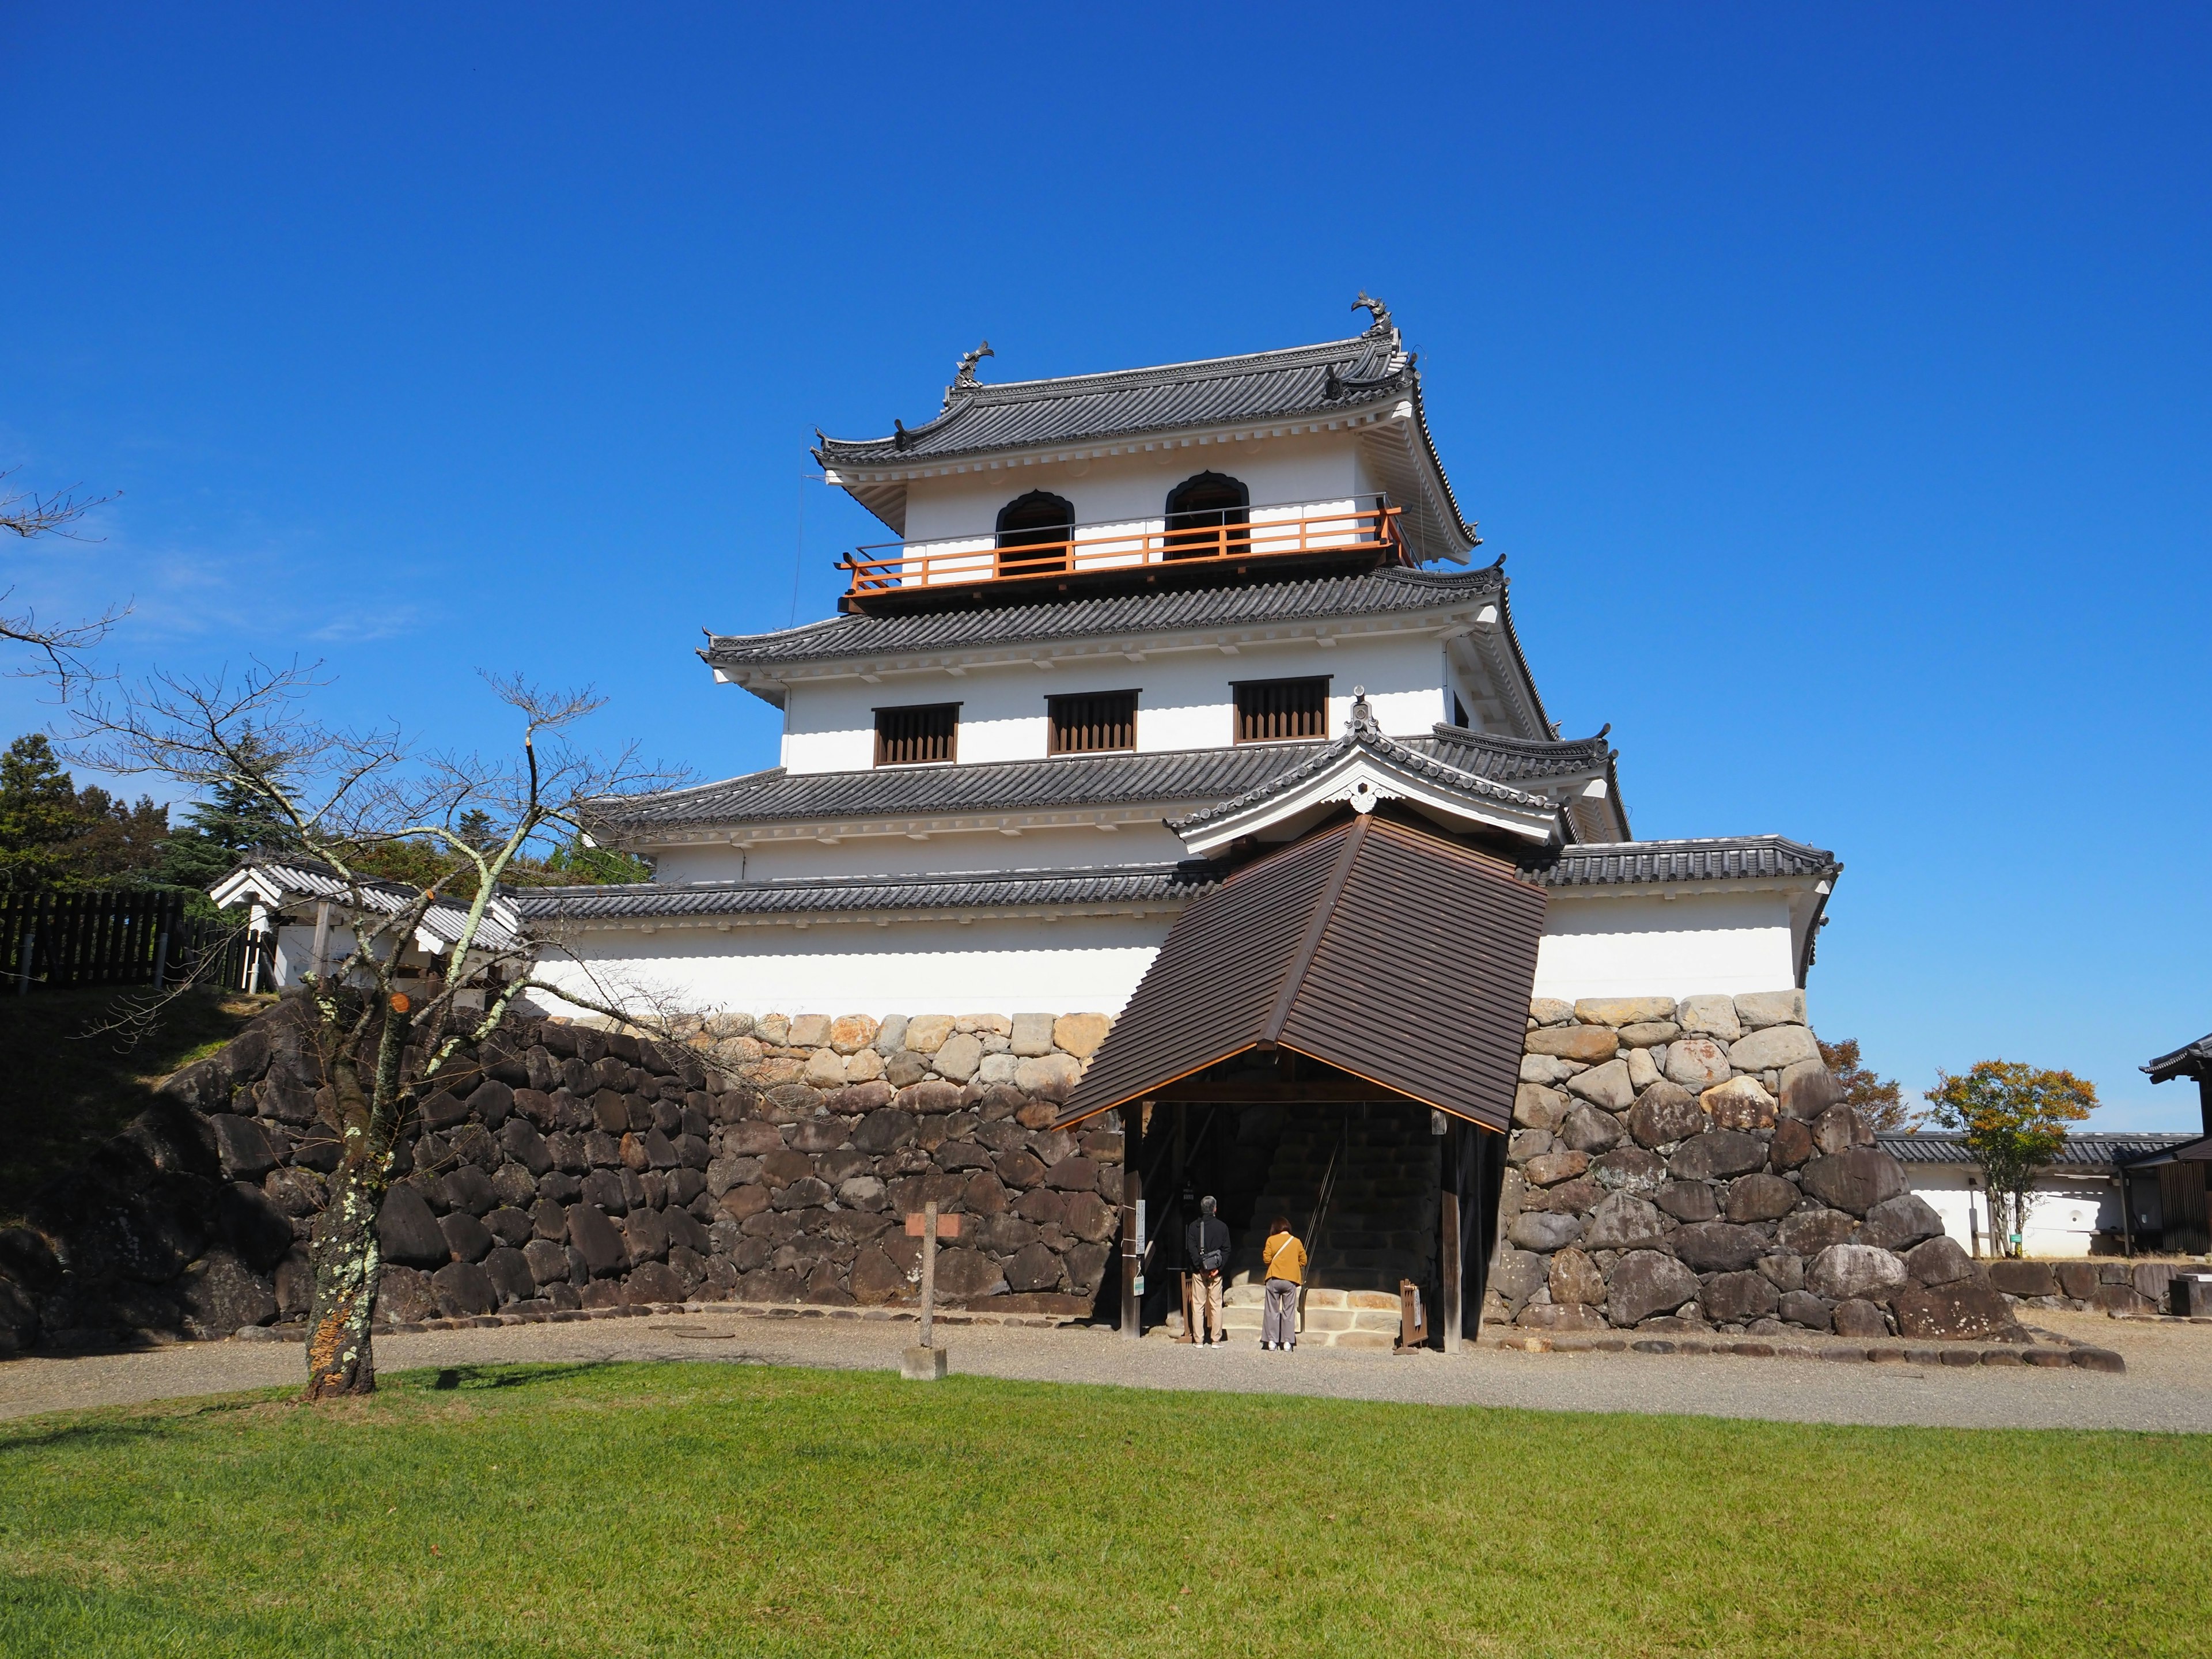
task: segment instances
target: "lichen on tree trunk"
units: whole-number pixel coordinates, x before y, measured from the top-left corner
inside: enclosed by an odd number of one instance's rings
[[[374,1392],[375,1379],[371,1324],[382,1265],[377,1232],[377,1218],[390,1181],[394,1143],[402,1102],[399,1073],[409,1028],[406,998],[394,996],[381,1023],[374,1076],[369,1091],[362,1089],[360,1068],[335,1018],[325,1017],[323,1047],[338,1115],[343,1152],[325,1204],[315,1223],[310,1254],[314,1285],[306,1398],[316,1400]]]

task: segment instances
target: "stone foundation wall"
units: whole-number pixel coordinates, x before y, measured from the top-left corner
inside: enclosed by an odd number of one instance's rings
[[[1802,992],[1533,1002],[1531,1006],[1483,1319],[1540,1329],[1781,1334],[1793,1328],[1861,1335],[2011,1337],[2020,1333],[2008,1299],[1957,1244],[1858,1116],[1841,1103],[1807,1023]]]
[[[1048,1127],[1109,1024],[1103,1015],[726,1018],[678,1045],[552,1021],[516,1021],[460,1061],[408,1127],[380,1227],[386,1264],[377,1316],[385,1325],[492,1313],[708,1299],[876,1303],[911,1298],[920,1251],[898,1223],[931,1198],[969,1220],[962,1239],[939,1253],[939,1286],[946,1301],[1066,1316],[1088,1313],[1104,1275],[1118,1219],[1122,1139],[1110,1115],[1079,1137]],[[220,1053],[167,1080],[155,1104],[77,1172],[35,1197],[26,1225],[0,1231],[0,1352],[138,1334],[209,1339],[306,1315],[313,1293],[305,1248],[337,1154],[319,1064],[294,1002],[264,1012]]]

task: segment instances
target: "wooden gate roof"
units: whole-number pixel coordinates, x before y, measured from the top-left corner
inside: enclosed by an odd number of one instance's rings
[[[1186,909],[1073,1094],[1060,1121],[1063,1126],[1131,1102],[1247,1050],[1287,1049],[1501,1133],[1509,1128],[1547,897],[1504,860],[1410,824],[1369,815],[1298,842],[1243,869]]]

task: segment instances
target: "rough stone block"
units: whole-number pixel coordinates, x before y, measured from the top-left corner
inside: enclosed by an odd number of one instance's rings
[[[1948,1285],[1972,1277],[1975,1264],[1957,1241],[1939,1234],[1912,1248],[1903,1256],[1908,1274],[1916,1284],[1924,1286]]]
[[[1675,1000],[1665,997],[1631,997],[1622,998],[1579,999],[1574,1005],[1574,1017],[1583,1024],[1617,1028],[1644,1022],[1673,1020],[1676,1012]]]
[[[1819,1059],[1796,1061],[1783,1068],[1780,1081],[1780,1107],[1784,1116],[1810,1121],[1840,1100],[1840,1088]]]
[[[1556,1028],[1542,1028],[1528,1033],[1524,1040],[1524,1050],[1529,1054],[1547,1054],[1595,1066],[1613,1059],[1620,1045],[1615,1032],[1603,1026],[1578,1025]]]
[[[935,1053],[934,1067],[941,1076],[956,1083],[964,1083],[973,1076],[980,1065],[984,1051],[981,1042],[971,1033],[957,1032],[945,1039]]]
[[[1902,1253],[1923,1241],[1943,1235],[1942,1218],[1923,1199],[1908,1192],[1872,1206],[1853,1241]]]
[[[1881,1202],[1905,1194],[1910,1189],[1901,1166],[1893,1157],[1874,1147],[1855,1147],[1843,1153],[1812,1158],[1802,1168],[1800,1182],[1805,1191],[1824,1204],[1863,1218]]]
[[[1800,1290],[1783,1292],[1779,1298],[1778,1314],[1781,1318],[1793,1324],[1816,1330],[1825,1330],[1830,1328],[1832,1304],[1810,1292]]]
[[[1060,1103],[1068,1099],[1081,1075],[1081,1066],[1074,1057],[1063,1054],[1052,1054],[1020,1060],[1015,1071],[1014,1084],[1023,1092],[1039,1099]]]
[[[1765,1247],[1765,1241],[1752,1228],[1725,1222],[1715,1221],[1685,1224],[1667,1236],[1669,1247],[1684,1263],[1701,1273],[1736,1272],[1752,1267]]]
[[[1657,1207],[1680,1221],[1692,1224],[1713,1220],[1719,1217],[1719,1205],[1713,1188],[1703,1180],[1669,1182],[1658,1188],[1655,1201]]]
[[[570,1206],[567,1212],[568,1243],[578,1251],[588,1273],[594,1278],[603,1279],[620,1274],[631,1266],[623,1237],[602,1211],[589,1203]],[[738,1192],[755,1191],[758,1188],[738,1188]]]
[[[1580,1176],[1589,1168],[1589,1159],[1586,1153],[1571,1150],[1559,1150],[1547,1152],[1529,1160],[1523,1167],[1525,1176],[1533,1185],[1547,1186]]]
[[[1741,1076],[1703,1091],[1699,1097],[1700,1107],[1717,1126],[1724,1129],[1749,1130],[1772,1128],[1776,1120],[1776,1103],[1753,1077]]]
[[[261,1126],[252,1119],[230,1113],[216,1113],[207,1120],[215,1135],[221,1170],[226,1179],[234,1181],[258,1181],[276,1164],[278,1158]]]
[[[1718,994],[1704,994],[1681,1000],[1674,1018],[1686,1034],[1710,1037],[1729,1044],[1741,1038],[1742,1028],[1731,998]]]
[[[1697,1275],[1674,1257],[1652,1250],[1634,1250],[1621,1257],[1609,1275],[1607,1314],[1615,1326],[1634,1326],[1654,1316],[1671,1313],[1697,1298],[1700,1287]]]
[[[1525,1211],[1513,1219],[1507,1231],[1508,1241],[1522,1249],[1547,1254],[1574,1242],[1582,1234],[1583,1223],[1578,1217],[1544,1212]]]
[[[460,1318],[489,1314],[496,1310],[499,1300],[497,1288],[483,1268],[473,1262],[458,1261],[450,1263],[430,1276],[431,1286],[442,1317]]]
[[[1695,1098],[1681,1085],[1665,1080],[1654,1083],[1640,1093],[1628,1118],[1629,1128],[1638,1144],[1649,1149],[1680,1142],[1705,1130],[1709,1122]]]
[[[1904,1262],[1893,1252],[1869,1245],[1844,1243],[1828,1246],[1809,1261],[1805,1279],[1808,1289],[1831,1300],[1840,1302],[1849,1299],[1886,1300],[1906,1285],[1910,1278]]]
[[[1725,1208],[1731,1222],[1747,1223],[1778,1219],[1792,1212],[1801,1198],[1796,1186],[1778,1176],[1761,1172],[1746,1175],[1730,1182]]]
[[[1815,1255],[1831,1245],[1850,1242],[1857,1230],[1858,1221],[1845,1212],[1816,1207],[1799,1210],[1783,1218],[1778,1228],[1778,1242],[1785,1249],[1805,1256]]]
[[[1705,1317],[1715,1323],[1747,1323],[1778,1312],[1780,1293],[1767,1278],[1757,1271],[1718,1272],[1703,1282],[1698,1298]]]
[[[1850,1299],[1838,1303],[1831,1312],[1830,1323],[1838,1335],[1859,1338],[1879,1338],[1890,1334],[1887,1321],[1881,1309],[1873,1302],[1863,1299]]]
[[[1599,1202],[1592,1212],[1582,1243],[1591,1250],[1617,1249],[1622,1250],[1656,1246],[1662,1236],[1660,1212],[1651,1202],[1627,1193],[1613,1193]]]
[[[434,1269],[451,1260],[451,1249],[420,1190],[410,1182],[398,1182],[388,1188],[378,1212],[377,1229],[380,1255],[386,1261],[415,1268]]]
[[[492,1234],[478,1218],[464,1211],[455,1210],[439,1219],[439,1225],[452,1259],[470,1262],[480,1261],[489,1253],[495,1242]]]
[[[2007,1295],[2026,1297],[2060,1294],[2059,1279],[2050,1263],[2014,1260],[1996,1260],[1987,1263],[1986,1278],[1990,1285]]]
[[[1716,1128],[1692,1136],[1682,1142],[1669,1159],[1669,1169],[1678,1180],[1710,1180],[1751,1172],[1760,1168],[1765,1162],[1765,1144],[1753,1135],[1740,1131]]]
[[[1687,1089],[1700,1090],[1727,1080],[1732,1073],[1727,1050],[1713,1039],[1704,1037],[1686,1037],[1667,1046],[1662,1068],[1666,1079]]]
[[[1594,1159],[1589,1174],[1605,1190],[1650,1193],[1656,1190],[1666,1180],[1666,1164],[1657,1155],[1633,1145],[1616,1146]]]
[[[1624,1137],[1620,1124],[1609,1110],[1601,1110],[1590,1104],[1577,1106],[1562,1121],[1557,1134],[1561,1143],[1571,1149],[1594,1154],[1606,1152]],[[1620,1066],[1618,1060],[1584,1075],[1593,1077]],[[1620,1103],[1623,1108],[1628,1103],[1625,1097]]]
[[[1627,1065],[1619,1058],[1593,1067],[1567,1079],[1565,1088],[1571,1093],[1612,1112],[1626,1110],[1637,1098]]]
[[[1734,999],[1735,1012],[1744,1026],[1753,1030],[1780,1024],[1806,1024],[1805,995],[1802,988],[1780,991],[1737,994]]]
[[[1080,1060],[1088,1060],[1097,1052],[1111,1027],[1111,1018],[1101,1012],[1065,1014],[1054,1021],[1053,1033],[1054,1045]]]
[[[1565,1097],[1556,1091],[1533,1084],[1523,1083],[1516,1089],[1513,1121],[1519,1127],[1549,1131],[1556,1127],[1566,1110]]]
[[[1900,1334],[1914,1338],[1942,1337],[1983,1339],[2014,1334],[2019,1329],[2009,1306],[2000,1293],[1986,1285],[1963,1279],[1910,1290],[1896,1296],[1893,1303]]]
[[[1755,1073],[1778,1069],[1807,1060],[1819,1062],[1819,1048],[1811,1031],[1801,1024],[1774,1024],[1755,1030],[1729,1047],[1729,1063],[1738,1071]]]
[[[1669,1019],[1635,1023],[1618,1028],[1617,1035],[1623,1044],[1636,1050],[1662,1047],[1682,1035],[1681,1029]]]
[[[1537,998],[1531,1000],[1529,1016],[1538,1025],[1563,1025],[1574,1019],[1574,1006],[1571,1002],[1555,999]]]
[[[952,1016],[931,1014],[915,1017],[909,1021],[906,1034],[907,1049],[923,1054],[933,1054],[955,1031],[955,1021]]]

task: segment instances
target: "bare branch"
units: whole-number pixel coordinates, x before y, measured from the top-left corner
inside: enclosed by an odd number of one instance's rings
[[[90,512],[120,497],[120,489],[98,497],[81,498],[73,492],[81,486],[71,486],[71,489],[43,497],[33,492],[11,491],[0,495],[0,531],[10,532],[25,539],[46,534],[79,541],[102,539],[81,536],[75,528]],[[12,471],[0,474],[0,482],[12,475]]]

